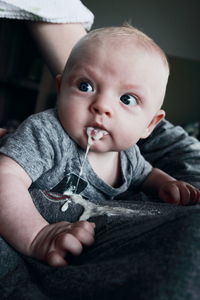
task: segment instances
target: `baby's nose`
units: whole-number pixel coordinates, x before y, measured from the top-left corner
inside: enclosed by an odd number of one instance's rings
[[[113,111],[112,107],[111,102],[108,98],[102,97],[97,97],[92,104],[91,108],[94,113],[109,116],[107,117],[112,117],[113,113]]]

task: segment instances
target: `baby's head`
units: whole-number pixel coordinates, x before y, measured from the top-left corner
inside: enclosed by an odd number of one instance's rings
[[[120,27],[111,27],[99,29],[92,31],[78,42],[73,49],[69,58],[62,76],[59,83],[60,89],[58,97],[58,115],[63,126],[71,138],[77,142],[81,147],[85,148],[87,143],[87,128],[92,127],[106,131],[109,134],[104,134],[101,139],[95,142],[92,147],[93,151],[119,151],[128,148],[134,144],[141,138],[146,138],[165,114],[161,107],[164,99],[169,73],[169,68],[166,56],[160,47],[151,39],[140,31],[130,26],[124,26]]]

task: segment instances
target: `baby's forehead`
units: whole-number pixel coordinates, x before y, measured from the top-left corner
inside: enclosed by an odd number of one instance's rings
[[[136,35],[118,34],[107,34],[102,33],[98,34],[92,35],[89,34],[80,40],[77,44],[72,51],[70,56],[68,60],[67,68],[68,72],[73,66],[78,64],[83,61],[90,63],[90,61],[94,61],[101,56],[104,58],[104,61],[109,60],[111,56],[117,59],[121,57],[126,57],[128,61],[130,57],[131,58],[138,58],[139,55],[141,60],[144,54],[150,61],[154,60],[155,64],[154,63],[155,68],[159,68],[163,69],[166,74],[166,78],[168,78],[169,72],[168,64],[163,52],[162,53],[159,47],[157,49],[151,41],[151,39],[147,39],[142,37],[138,39]]]
[[[97,38],[88,39],[80,43],[72,54],[72,59],[76,64],[79,59],[80,61],[84,60],[90,62],[90,59],[96,58],[102,56],[104,60],[108,60],[112,57],[117,59],[124,58],[131,63],[131,58],[138,59],[138,58],[142,59],[143,57],[149,61],[154,60],[155,66],[163,68],[168,72],[168,66],[164,58],[160,54],[158,50],[153,48],[152,46],[144,45],[138,42],[135,38],[131,38],[126,36],[121,36],[113,37],[107,36],[101,39]]]
[[[81,53],[82,57],[84,55],[88,55],[88,51],[89,52],[95,53],[97,50],[102,49],[109,52],[114,50],[113,55],[115,52],[115,50],[120,49],[121,53],[127,49],[133,50],[138,49],[143,52],[158,56],[163,60],[164,64],[168,65],[166,57],[164,53],[157,44],[152,41],[151,39],[144,35],[128,34],[118,34],[110,32],[106,33],[102,32],[94,34],[89,34],[80,40],[77,44],[72,51],[72,56],[79,54],[79,59]]]
[[[134,36],[120,35],[115,35],[109,34],[111,35],[106,34],[102,34],[100,35],[94,36],[90,36],[86,37],[80,41],[77,45],[78,50],[85,50],[85,51],[96,48],[96,50],[103,48],[106,48],[108,52],[111,46],[111,48],[118,46],[116,49],[121,46],[123,45],[123,49],[125,47],[138,47],[140,46],[137,40]]]
[[[76,64],[81,61],[86,61],[90,62],[90,60],[97,59],[103,57],[105,61],[110,59],[110,56],[117,58],[123,57],[127,57],[127,60],[131,56],[136,56],[138,52],[138,46],[136,42],[132,39],[125,37],[118,37],[106,36],[101,38],[94,36],[96,37],[88,38],[83,40],[79,43],[77,45],[73,50],[69,59],[70,63]]]

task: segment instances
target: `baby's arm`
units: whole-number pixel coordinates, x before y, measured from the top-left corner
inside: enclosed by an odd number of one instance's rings
[[[84,245],[89,246],[94,242],[94,224],[85,221],[73,223],[65,222],[61,222],[49,225],[47,221],[41,216],[34,205],[28,190],[31,184],[31,179],[23,169],[13,160],[1,154],[0,159],[0,233],[15,249],[24,254],[47,262],[53,266],[59,266],[68,264],[65,258],[68,252],[74,255],[79,255],[82,251]]]
[[[147,178],[143,185],[143,189],[146,190],[152,190],[157,191],[160,198],[166,202],[171,203],[183,205],[195,204],[199,202],[200,202],[200,191],[196,188],[188,183],[181,181],[179,181],[175,179],[159,169],[155,168],[154,167],[151,173]]]

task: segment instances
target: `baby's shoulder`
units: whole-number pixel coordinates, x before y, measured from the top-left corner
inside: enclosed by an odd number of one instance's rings
[[[30,115],[25,121],[26,123],[31,124],[31,123],[36,125],[39,124],[55,124],[59,123],[59,119],[58,118],[56,109],[50,109],[34,114]]]
[[[50,109],[31,115],[19,126],[20,130],[23,130],[37,133],[38,131],[38,135],[46,134],[49,135],[55,134],[56,135],[59,131],[59,134],[64,134],[64,130],[58,118],[56,109]]]

